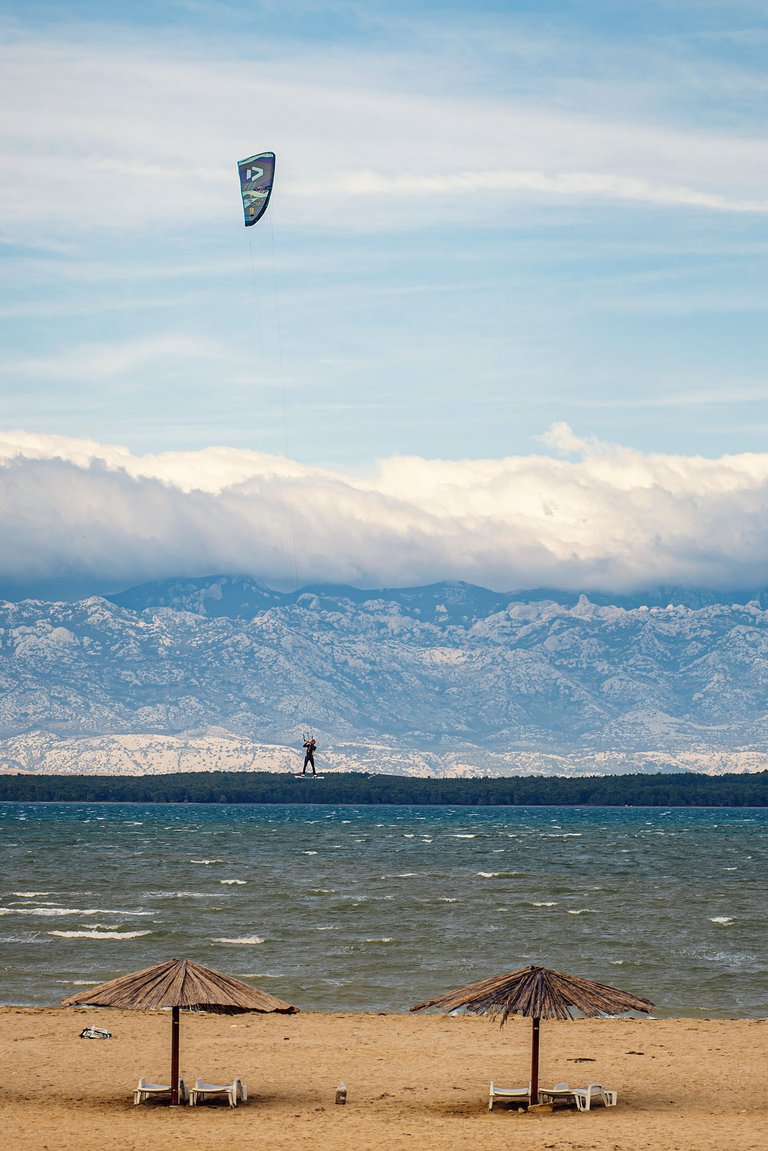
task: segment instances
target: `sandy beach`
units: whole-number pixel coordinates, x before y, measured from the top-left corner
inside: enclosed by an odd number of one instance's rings
[[[619,1093],[618,1106],[584,1113],[559,1108],[553,1113],[521,1114],[503,1107],[487,1110],[488,1080],[516,1087],[528,1081],[530,1022],[512,1019],[504,1029],[476,1017],[301,1013],[295,1016],[182,1015],[181,1070],[188,1084],[197,1075],[224,1082],[239,1074],[249,1086],[250,1101],[233,1112],[218,1102],[194,1109],[154,1103],[133,1107],[132,1092],[140,1073],[167,1081],[170,1025],[168,1013],[0,1008],[0,1111],[3,1151],[151,1151],[172,1148],[230,1151],[255,1146],[282,1149],[422,1148],[426,1151],[573,1149],[695,1151],[762,1151],[768,1141],[768,1020],[600,1020],[542,1024],[541,1084],[602,1082]],[[109,1029],[114,1037],[109,1041],[81,1040],[78,1033],[89,1023]],[[348,1087],[348,1105],[335,1106],[335,1088],[342,1078]]]

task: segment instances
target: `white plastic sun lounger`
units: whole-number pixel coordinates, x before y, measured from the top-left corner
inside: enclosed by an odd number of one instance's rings
[[[189,1091],[189,1101],[191,1106],[196,1106],[200,1100],[207,1097],[226,1096],[230,1107],[235,1108],[239,1102],[247,1102],[247,1087],[238,1076],[231,1084],[224,1085],[207,1083],[198,1077],[193,1088]]]
[[[553,1103],[562,1102],[570,1104],[577,1104],[577,1095],[575,1090],[570,1088],[566,1082],[556,1083],[552,1089],[540,1088],[538,1092],[538,1101],[541,1103]]]
[[[526,1104],[530,1104],[530,1086],[526,1088],[508,1088],[500,1087],[491,1081],[489,1091],[489,1100],[488,1109],[492,1110],[495,1102],[502,1102]]]
[[[591,1084],[585,1088],[569,1088],[567,1083],[558,1083],[551,1089],[539,1089],[539,1102],[563,1102],[575,1104],[579,1111],[590,1111],[592,1100],[599,1100],[607,1107],[616,1105],[618,1092],[605,1089],[601,1084]]]
[[[577,1107],[581,1111],[589,1111],[593,1101],[601,1101],[605,1107],[616,1106],[617,1100],[617,1091],[605,1089],[602,1084],[590,1084],[586,1089],[574,1089]]]
[[[171,1087],[169,1084],[160,1084],[147,1082],[144,1077],[141,1077],[134,1093],[134,1105],[137,1105],[151,1097],[166,1094],[170,1095]],[[181,1102],[186,1102],[187,1098],[187,1091],[183,1080],[179,1080],[179,1098]]]

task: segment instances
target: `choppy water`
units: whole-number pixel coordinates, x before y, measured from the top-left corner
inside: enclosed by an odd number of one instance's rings
[[[49,1005],[87,985],[173,956],[193,958],[254,982],[305,1009],[406,1010],[410,1004],[472,980],[536,962],[616,985],[655,1000],[660,1015],[768,1017],[768,810],[670,809],[486,808],[0,804],[2,871],[0,887],[0,1002]]]

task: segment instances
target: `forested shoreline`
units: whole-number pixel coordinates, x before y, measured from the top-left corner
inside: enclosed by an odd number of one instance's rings
[[[548,776],[490,778],[421,778],[363,773],[332,773],[322,778],[298,777],[283,773],[247,772],[214,772],[132,776],[0,775],[0,802],[101,802],[241,804],[249,803],[457,805],[476,806],[499,805],[571,806],[768,807],[768,770],[757,773],[710,776],[694,773],[672,774],[639,774],[569,778]]]

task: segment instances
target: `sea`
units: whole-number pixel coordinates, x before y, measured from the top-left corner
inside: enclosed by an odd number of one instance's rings
[[[455,987],[534,963],[607,983],[653,1000],[657,1016],[768,1018],[768,809],[754,809],[100,804],[12,803],[0,805],[0,1003],[51,1006],[80,989],[171,957],[191,958],[255,984],[305,1010],[398,1012]]]

